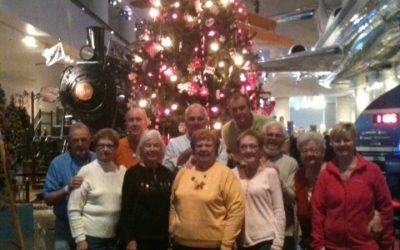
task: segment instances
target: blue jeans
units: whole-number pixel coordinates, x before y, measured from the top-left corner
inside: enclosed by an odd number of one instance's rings
[[[102,238],[91,236],[86,235],[86,240],[88,244],[88,250],[115,250],[116,248],[116,240],[113,238]]]
[[[55,237],[54,244],[54,250],[74,250],[76,249],[76,245],[74,240],[72,237],[68,221],[62,220],[56,218],[55,223],[55,228],[54,239]]]

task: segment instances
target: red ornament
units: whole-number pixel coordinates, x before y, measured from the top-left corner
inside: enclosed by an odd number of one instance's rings
[[[199,69],[201,66],[201,60],[197,57],[195,57],[192,62],[192,64],[195,69]]]
[[[153,42],[148,42],[143,45],[144,50],[149,54],[151,58],[154,58],[159,52],[163,50],[163,46],[162,48],[161,44]]]
[[[187,90],[188,95],[191,96],[195,94],[199,89],[199,87],[197,83],[193,82],[191,83],[190,84]]]
[[[164,109],[159,102],[158,102],[153,109],[153,113],[156,118],[157,119],[158,119],[163,115]]]
[[[271,100],[266,106],[265,104],[263,111],[265,112],[262,112],[266,115],[270,115],[274,109],[275,105],[275,100]]]

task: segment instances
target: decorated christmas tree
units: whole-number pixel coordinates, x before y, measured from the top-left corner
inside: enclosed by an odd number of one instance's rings
[[[10,104],[6,107],[5,114],[4,134],[4,138],[7,154],[9,158],[9,163],[8,167],[15,170],[17,166],[22,163],[23,151],[24,146],[23,144],[24,140],[25,130],[23,123],[21,119],[21,112],[19,108],[15,106],[13,97],[11,97]]]
[[[148,108],[153,118],[155,123],[159,125],[162,132],[169,133],[169,127],[177,127],[177,122],[183,120],[175,114],[180,114],[190,103],[199,102],[206,106],[212,119],[220,117],[224,101],[229,94],[239,90],[252,94],[258,83],[259,73],[252,49],[252,34],[246,29],[247,15],[245,4],[238,0],[149,0],[152,6],[148,12],[152,19],[147,21],[137,30],[138,45],[133,54],[132,72],[129,76],[131,83],[131,104]]]

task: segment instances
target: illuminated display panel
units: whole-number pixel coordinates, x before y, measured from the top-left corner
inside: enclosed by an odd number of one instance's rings
[[[399,122],[399,114],[397,113],[379,113],[377,114],[373,114],[373,123],[376,124],[398,124]]]

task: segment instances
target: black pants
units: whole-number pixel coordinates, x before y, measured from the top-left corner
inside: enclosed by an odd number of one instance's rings
[[[283,250],[294,250],[296,249],[296,245],[294,237],[288,236],[286,236],[284,240],[284,245],[282,249]]]
[[[175,243],[173,249],[176,250],[220,250],[220,248],[199,248],[189,247],[177,244],[178,243]]]
[[[238,250],[270,250],[273,241],[271,239],[270,241],[266,241],[262,242],[250,247],[244,247],[238,246]]]
[[[137,250],[167,250],[169,246],[169,241],[168,239],[160,240],[145,240],[137,239]]]

